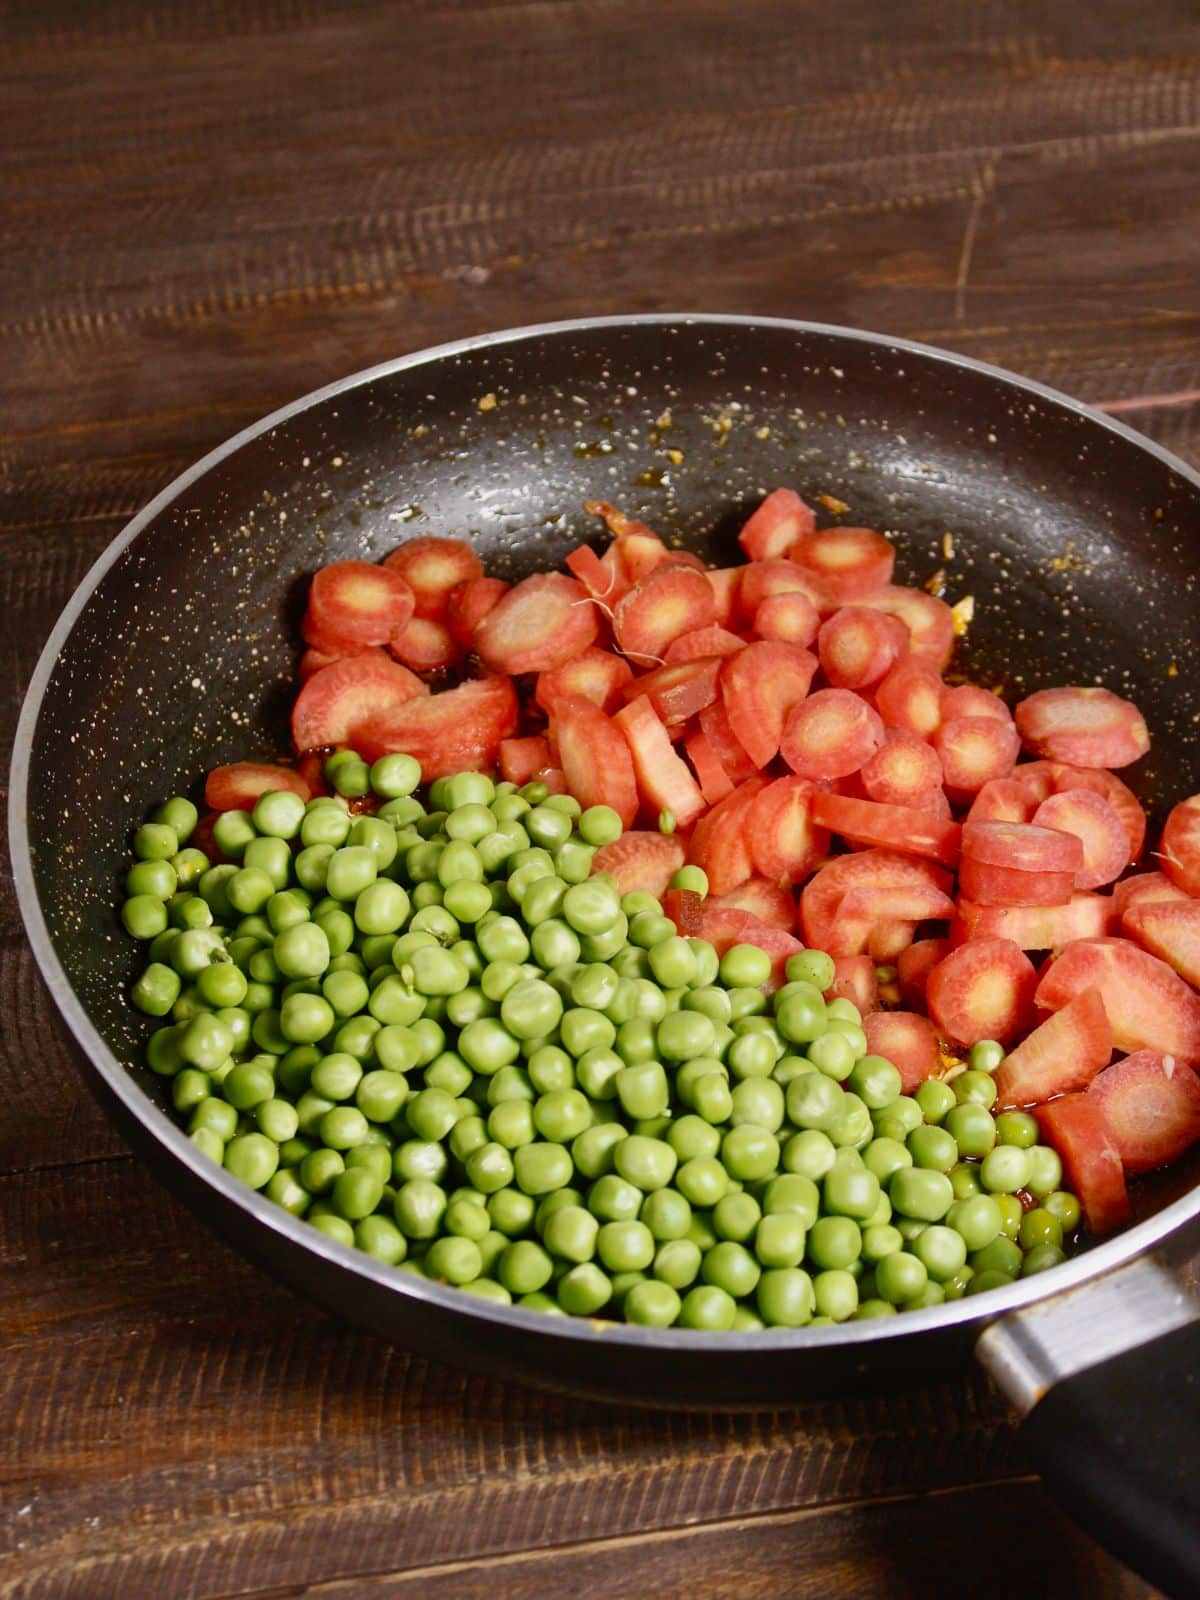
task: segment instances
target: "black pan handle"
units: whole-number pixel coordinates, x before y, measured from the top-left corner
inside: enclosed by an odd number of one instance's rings
[[[1088,1533],[1173,1600],[1193,1600],[1200,1592],[1200,1308],[1169,1270],[1153,1259],[1142,1258],[1097,1282],[1041,1302],[990,1326],[980,1338],[976,1353],[1023,1417],[1021,1439],[1050,1490]]]

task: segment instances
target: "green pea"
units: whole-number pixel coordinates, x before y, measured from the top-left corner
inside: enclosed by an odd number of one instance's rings
[[[922,1126],[915,1129],[908,1135],[907,1147],[915,1166],[932,1171],[948,1173],[958,1160],[959,1148],[953,1135],[947,1127]]]
[[[825,1132],[815,1129],[810,1129],[795,1134],[783,1145],[782,1162],[787,1173],[800,1175],[815,1182],[824,1177],[833,1165],[836,1158],[836,1148]]]
[[[831,988],[836,976],[836,968],[832,958],[822,951],[807,949],[789,957],[785,970],[788,981],[808,983],[823,995]]]
[[[942,1172],[914,1167],[899,1169],[891,1178],[888,1192],[893,1206],[900,1214],[920,1221],[937,1222],[943,1219],[954,1202],[954,1193],[949,1178]]]
[[[953,1089],[949,1084],[937,1079],[926,1079],[916,1090],[915,1099],[927,1123],[931,1125],[940,1124],[952,1108],[959,1103]]]
[[[999,1205],[993,1196],[982,1193],[956,1202],[950,1207],[946,1217],[947,1224],[962,1237],[968,1251],[974,1252],[984,1248],[1001,1234],[1003,1218]]]
[[[996,1072],[1004,1060],[1005,1054],[1003,1046],[994,1040],[984,1040],[978,1042],[971,1047],[969,1055],[969,1068],[973,1071],[991,1074]]]
[[[987,1073],[975,1070],[967,1070],[953,1080],[952,1089],[958,1103],[974,1103],[988,1110],[995,1103],[997,1092],[993,1078]]]
[[[723,1288],[714,1284],[703,1284],[690,1289],[682,1301],[678,1321],[680,1326],[699,1331],[728,1331],[733,1325],[736,1309],[736,1302]]]
[[[988,1155],[995,1145],[997,1137],[997,1126],[990,1113],[981,1106],[970,1102],[957,1105],[946,1114],[943,1127],[953,1137],[962,1156],[972,1158],[982,1158]]]
[[[278,1164],[278,1148],[273,1141],[260,1133],[254,1132],[231,1138],[225,1147],[223,1159],[226,1170],[255,1190],[263,1188],[275,1174]]]
[[[394,1218],[397,1226],[407,1239],[432,1239],[436,1236],[446,1209],[447,1199],[445,1192],[438,1184],[426,1179],[410,1179],[397,1189],[394,1201]]]

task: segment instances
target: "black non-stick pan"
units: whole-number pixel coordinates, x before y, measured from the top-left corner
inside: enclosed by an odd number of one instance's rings
[[[127,833],[149,805],[221,761],[283,752],[306,574],[334,557],[383,555],[412,533],[468,535],[493,571],[513,575],[555,563],[593,529],[581,511],[586,497],[612,499],[706,558],[736,560],[735,530],[765,490],[789,484],[845,522],[885,528],[898,542],[900,580],[922,583],[943,568],[948,598],[975,595],[975,617],[958,666],[975,677],[1022,691],[1059,683],[1104,683],[1137,699],[1155,736],[1154,752],[1132,779],[1158,820],[1171,800],[1200,789],[1199,475],[1133,432],[1033,383],[929,348],[829,327],[735,318],[653,317],[587,321],[501,334],[403,358],[349,378],[264,419],[185,473],[128,526],[88,575],[49,639],[25,702],[11,779],[11,844],[20,903],[40,969],[80,1050],[87,1079],[132,1145],[203,1219],[270,1271],[353,1322],[442,1359],[593,1396],[671,1406],[769,1406],[869,1385],[909,1385],[975,1348],[1027,1417],[1026,1436],[1043,1471],[1092,1531],[1172,1593],[1200,1594],[1200,1326],[1167,1261],[1195,1245],[1200,1156],[1141,1186],[1135,1226],[1048,1273],[995,1292],[887,1320],[806,1330],[714,1335],[554,1318],[489,1304],[388,1268],[319,1234],[213,1166],[170,1120],[158,1084],[137,1066],[143,1028],[124,997],[135,956],[113,913]]]

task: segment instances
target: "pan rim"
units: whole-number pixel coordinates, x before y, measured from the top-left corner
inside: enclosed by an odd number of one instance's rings
[[[384,1265],[302,1223],[205,1157],[123,1066],[91,1022],[54,950],[37,895],[27,821],[29,758],[44,696],[61,651],[100,582],[131,545],[173,501],[238,450],[301,413],[399,372],[510,344],[608,329],[691,327],[762,329],[851,342],[982,375],[1000,385],[1064,410],[1151,455],[1199,492],[1200,472],[1138,431],[1055,388],[972,357],[888,334],[798,319],[704,312],[664,312],[569,319],[521,326],[442,343],[361,369],[285,404],[225,440],[178,475],[123,527],[88,570],[60,614],[39,656],[23,700],[10,768],[9,845],[18,907],[40,974],[69,1032],[110,1093],[168,1156],[267,1231],[378,1289],[438,1308],[484,1329],[490,1325],[601,1348],[670,1352],[717,1351],[731,1353],[875,1346],[893,1339],[929,1332],[982,1327],[1015,1310],[1084,1285],[1150,1250],[1200,1216],[1200,1185],[1152,1216],[1044,1274],[971,1298],[894,1317],[824,1327],[717,1333],[652,1328],[581,1318],[550,1318],[536,1311],[486,1302]]]

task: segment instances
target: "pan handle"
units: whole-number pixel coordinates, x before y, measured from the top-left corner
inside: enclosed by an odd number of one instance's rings
[[[975,1352],[1023,1419],[1019,1436],[1050,1490],[1097,1541],[1175,1600],[1200,1595],[1200,1306],[1161,1262],[1145,1256],[1093,1283],[1032,1305],[986,1328]]]

